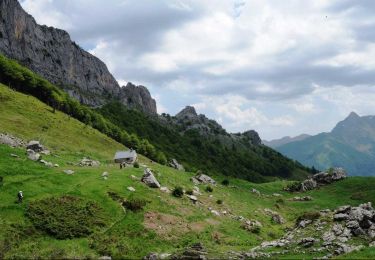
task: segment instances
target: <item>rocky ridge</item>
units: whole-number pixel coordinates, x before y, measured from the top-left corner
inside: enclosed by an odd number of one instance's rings
[[[315,189],[321,186],[329,184],[346,178],[348,176],[343,168],[333,168],[326,172],[321,172],[316,174],[300,183],[297,183],[292,185],[285,188],[285,190],[292,192],[303,192]]]
[[[101,60],[84,50],[71,40],[69,34],[65,31],[51,27],[38,25],[33,17],[25,12],[17,0],[2,0],[0,3],[0,53],[19,62],[56,85],[61,87],[70,95],[84,104],[96,107],[100,106],[113,99],[118,100],[131,109],[139,109],[144,112],[151,114],[156,114],[156,103],[146,88],[142,86],[136,86],[130,83],[121,88],[106,66]]]

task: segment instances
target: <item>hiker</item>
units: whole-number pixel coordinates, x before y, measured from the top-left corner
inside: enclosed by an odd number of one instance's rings
[[[20,191],[18,193],[18,202],[21,203],[22,203],[23,199],[23,193],[24,192]]]

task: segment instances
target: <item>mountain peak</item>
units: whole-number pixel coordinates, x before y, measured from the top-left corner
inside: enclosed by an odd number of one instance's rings
[[[346,119],[346,120],[349,119],[357,119],[361,117],[356,113],[354,111],[350,113]]]
[[[179,112],[176,116],[177,118],[190,117],[197,117],[198,115],[194,107],[192,106],[186,106],[184,109]]]

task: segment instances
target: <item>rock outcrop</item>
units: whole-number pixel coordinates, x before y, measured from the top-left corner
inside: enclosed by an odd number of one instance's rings
[[[248,252],[238,254],[239,258],[279,258],[278,255],[283,255],[287,253],[319,254],[320,258],[316,259],[328,259],[340,255],[352,252],[364,248],[366,244],[370,247],[373,246],[375,237],[375,211],[370,202],[362,204],[357,207],[348,206],[342,206],[333,211],[327,210],[323,210],[318,213],[314,219],[302,219],[294,229],[289,230],[284,236],[277,240],[264,242],[259,246],[253,248]]]
[[[303,192],[315,189],[321,186],[333,183],[340,180],[344,179],[348,176],[343,168],[334,168],[327,171],[329,172],[324,172],[318,173],[300,183],[296,184],[297,185],[288,186],[285,190],[293,192]]]
[[[0,144],[9,145],[7,146],[14,147],[24,147],[25,145],[24,141],[18,138],[8,134],[4,133],[0,133]]]
[[[145,87],[141,86],[138,87],[130,83],[125,87],[121,88],[104,63],[96,57],[82,49],[72,40],[66,31],[50,27],[38,25],[33,17],[25,12],[17,0],[2,0],[0,3],[0,52],[9,58],[17,60],[22,64],[53,83],[62,88],[71,96],[84,104],[96,107],[103,105],[110,100],[117,99],[130,108],[136,108],[148,113],[156,114],[156,104]]]
[[[131,109],[135,109],[139,110],[148,114],[156,114],[157,110],[156,101],[152,98],[150,93],[146,87],[142,86],[137,86],[129,82],[127,85],[122,87],[119,95],[120,101],[121,103],[125,105],[129,108]]]
[[[169,166],[175,169],[180,171],[184,171],[184,169],[183,165],[180,164],[176,159],[172,159],[169,163]]]

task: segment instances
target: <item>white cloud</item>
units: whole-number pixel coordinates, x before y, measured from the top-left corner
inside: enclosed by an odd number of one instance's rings
[[[296,0],[286,1],[264,0],[207,0],[162,0],[158,1],[136,0],[110,0],[106,1],[92,0],[23,0],[22,6],[35,17],[38,22],[68,30],[74,40],[104,61],[119,81],[146,85],[157,99],[160,111],[173,113],[188,104],[196,104],[198,110],[218,120],[231,131],[241,131],[254,128],[267,138],[274,138],[286,135],[295,135],[305,132],[311,134],[328,130],[347,113],[354,110],[362,114],[374,114],[375,60],[375,20],[371,11],[375,6],[374,1],[340,0]]]

